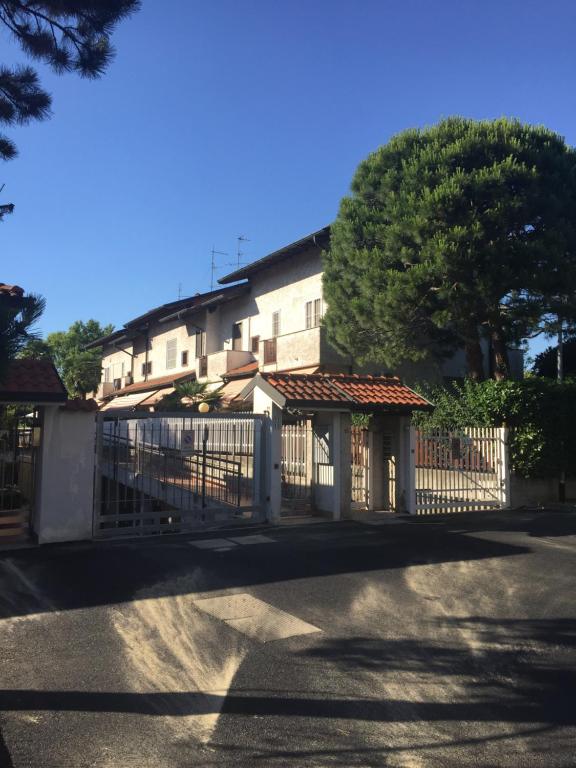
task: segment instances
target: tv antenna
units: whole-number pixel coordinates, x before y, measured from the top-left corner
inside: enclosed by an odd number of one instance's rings
[[[228,252],[223,252],[216,250],[214,245],[211,250],[211,279],[210,290],[213,291],[214,287],[214,279],[215,273],[218,268],[215,261],[215,256],[220,255],[224,256],[228,256]]]
[[[248,238],[243,235],[237,236],[237,267],[239,268],[242,266],[241,257],[245,255],[243,251],[241,250],[243,242],[250,242],[249,238]]]

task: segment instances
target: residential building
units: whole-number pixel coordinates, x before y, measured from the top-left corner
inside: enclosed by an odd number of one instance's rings
[[[221,278],[218,289],[163,305],[127,322],[123,328],[89,346],[102,348],[103,377],[98,394],[101,399],[110,399],[105,409],[128,408],[150,408],[178,382],[192,379],[219,384],[253,376],[256,372],[289,371],[312,373],[321,370],[328,372],[362,372],[384,374],[392,372],[379,365],[358,367],[350,357],[340,355],[329,345],[321,322],[325,307],[322,290],[322,251],[329,246],[330,228],[326,227]],[[465,372],[464,354],[459,352],[441,365],[434,362],[403,365],[393,371],[408,381],[463,377]],[[512,359],[516,374],[521,375],[522,356],[514,351]],[[229,385],[229,394],[239,390],[239,385]],[[485,353],[487,369],[489,357],[487,347]]]

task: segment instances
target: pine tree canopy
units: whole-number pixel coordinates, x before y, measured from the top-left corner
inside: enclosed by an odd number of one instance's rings
[[[138,9],[141,0],[0,0],[0,21],[28,56],[46,63],[57,73],[72,71],[84,77],[98,77],[104,73],[114,54],[109,38],[117,23]],[[50,115],[51,97],[41,86],[36,72],[29,66],[12,67],[0,66],[0,122],[9,126],[44,119]],[[0,157],[5,160],[13,158],[17,152],[14,142],[0,134]]]
[[[333,346],[360,361],[375,360],[392,367],[406,360],[416,361],[431,355],[441,357],[464,347],[470,376],[483,378],[481,337],[491,338],[497,378],[508,374],[507,347],[534,333],[544,318],[554,312],[560,301],[565,319],[576,316],[576,152],[552,131],[511,120],[475,121],[454,116],[426,129],[401,132],[360,164],[353,178],[350,195],[343,199],[332,230],[330,250],[325,254],[324,287],[328,305],[325,322]]]

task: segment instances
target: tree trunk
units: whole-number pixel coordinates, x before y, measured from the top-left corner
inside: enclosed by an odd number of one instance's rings
[[[465,348],[468,376],[474,381],[481,381],[485,379],[483,360],[483,356],[477,330],[474,330],[475,336],[471,335],[465,342]]]
[[[506,342],[502,328],[498,322],[490,325],[491,331],[491,338],[494,357],[494,378],[498,381],[504,380],[510,378],[510,371],[508,353]]]

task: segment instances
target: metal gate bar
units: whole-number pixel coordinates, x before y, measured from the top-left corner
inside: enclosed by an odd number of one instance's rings
[[[263,469],[262,464],[262,432],[263,416],[248,414],[185,415],[181,414],[147,414],[137,417],[100,418],[98,422],[94,527],[94,536],[142,535],[166,532],[178,532],[231,521],[255,519],[261,514]]]

